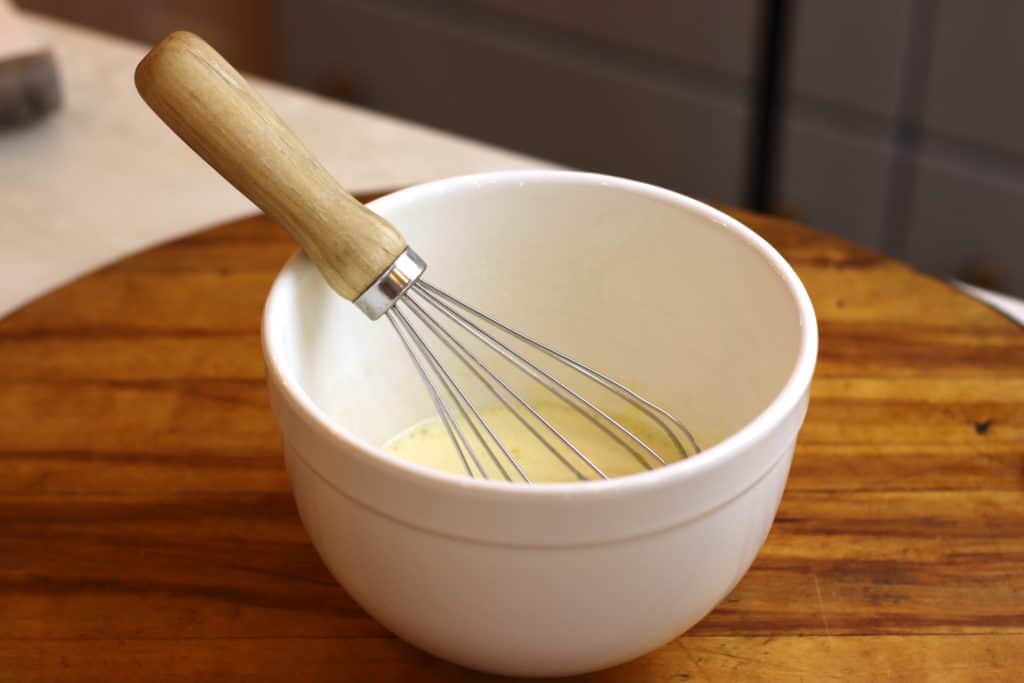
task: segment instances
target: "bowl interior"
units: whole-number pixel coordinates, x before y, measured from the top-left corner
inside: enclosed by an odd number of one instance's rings
[[[687,422],[705,449],[743,427],[771,403],[792,373],[801,347],[801,322],[794,292],[780,270],[778,258],[762,241],[722,214],[685,197],[637,183],[589,175],[537,173],[478,176],[421,186],[380,199],[371,207],[392,221],[428,264],[426,279],[477,307],[625,383]],[[384,319],[370,323],[351,304],[334,295],[307,260],[293,260],[293,283],[274,302],[272,335],[280,335],[281,369],[331,421],[375,446],[419,420],[434,415],[434,408],[392,326]],[[534,397],[526,378],[504,366],[502,375]],[[453,364],[457,380],[466,376],[461,366]]]

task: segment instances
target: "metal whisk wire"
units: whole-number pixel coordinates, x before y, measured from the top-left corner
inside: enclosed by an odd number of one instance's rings
[[[412,249],[395,226],[347,193],[237,72],[215,50],[193,34],[176,31],[151,51],[136,69],[136,83],[145,101],[194,151],[293,235],[333,290],[352,303],[372,321],[386,315],[414,363],[467,474],[487,478],[494,473],[508,481],[529,481],[526,471],[461,385],[463,374],[445,366],[437,352],[446,348],[532,435],[579,479],[608,476],[591,458],[530,403],[456,335],[475,346],[486,356],[496,355],[539,384],[635,457],[645,469],[666,463],[666,459],[628,427],[530,358],[544,356],[559,363],[558,376],[568,367],[633,406],[668,435],[672,448],[684,456],[700,451],[696,441],[684,425],[667,412],[612,379],[515,330],[422,280],[427,263]]]
[[[442,362],[412,321],[441,342],[538,442],[580,480],[589,478],[550,441],[550,436],[567,449],[594,475],[606,480],[609,476],[572,442],[427,310],[431,309],[458,330],[477,340],[520,371],[536,381],[632,454],[645,469],[652,469],[651,459],[661,466],[666,460],[635,433],[579,393],[487,331],[484,324],[505,333],[584,376],[638,409],[665,433],[683,458],[701,451],[696,440],[686,426],[669,413],[611,378],[531,338],[428,283],[421,278],[413,283],[386,313],[415,367],[467,474],[472,477],[490,478],[468,436],[460,425],[456,410],[506,482],[514,480],[501,461],[509,463],[521,481],[530,482],[523,468]],[[689,445],[688,450],[670,425],[675,426]],[[528,420],[527,415],[541,425],[540,429]]]

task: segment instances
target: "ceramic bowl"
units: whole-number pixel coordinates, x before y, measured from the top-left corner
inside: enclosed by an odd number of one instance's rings
[[[434,411],[392,328],[385,320],[370,322],[350,304],[333,294],[307,259],[299,254],[284,267],[268,296],[262,328],[269,386],[299,513],[320,556],[351,597],[386,628],[417,647],[466,667],[509,675],[565,675],[597,670],[637,657],[673,639],[704,617],[742,578],[765,540],[783,492],[798,431],[804,419],[817,349],[816,323],[809,297],[794,271],[769,244],[734,219],[698,201],[647,184],[594,174],[541,171],[482,174],[423,184],[376,200],[370,207],[392,221],[427,262],[429,281],[633,386],[686,421],[707,448],[699,455],[653,471],[601,482],[515,484],[442,473],[394,458],[379,447],[390,437]]]

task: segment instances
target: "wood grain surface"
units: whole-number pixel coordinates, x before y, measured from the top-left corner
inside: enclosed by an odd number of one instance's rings
[[[265,386],[258,331],[262,301],[277,270],[296,247],[284,232],[261,217],[221,227],[144,253],[73,283],[0,322],[0,681],[480,681],[488,677],[441,662],[401,642],[365,615],[329,575],[306,538],[292,502]],[[1024,676],[1024,331],[979,303],[900,264],[782,220],[734,212],[779,248],[806,282],[820,319],[821,353],[809,414],[775,526],[749,574],[720,606],[690,632],[649,656],[578,680],[623,681],[1021,680]]]

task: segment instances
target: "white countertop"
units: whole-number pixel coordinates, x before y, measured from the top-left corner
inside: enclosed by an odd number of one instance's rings
[[[62,108],[43,122],[21,129],[0,131],[0,318],[44,293],[94,269],[141,249],[227,220],[255,213],[257,209],[202,162],[154,116],[134,91],[133,70],[147,48],[139,44],[29,14],[29,27],[55,50],[64,98]],[[351,192],[382,190],[441,177],[488,170],[549,167],[553,165],[425,127],[254,78],[254,85]]]

